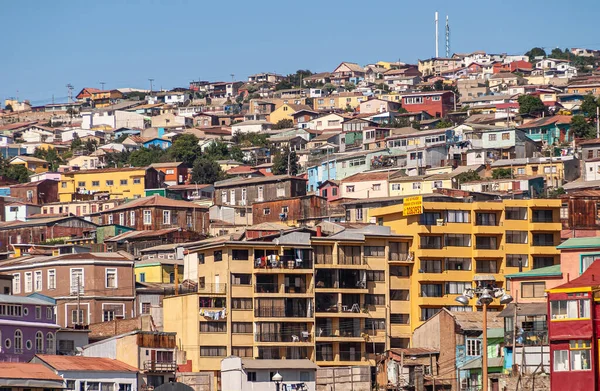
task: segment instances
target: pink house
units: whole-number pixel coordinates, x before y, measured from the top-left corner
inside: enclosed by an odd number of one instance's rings
[[[317,191],[320,196],[326,198],[328,202],[336,200],[340,198],[339,181],[333,180],[326,180],[318,186]]]

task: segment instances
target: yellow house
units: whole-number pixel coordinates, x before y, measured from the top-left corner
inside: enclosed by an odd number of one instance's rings
[[[452,180],[453,175],[449,174],[436,174],[432,175],[398,177],[390,179],[389,186],[389,196],[405,196],[427,194],[433,193],[436,189],[449,188],[456,188]]]
[[[276,124],[280,121],[286,119],[294,121],[292,115],[301,110],[311,110],[311,107],[307,105],[283,104],[272,112],[270,113],[269,118],[269,122]]]
[[[177,267],[178,280],[181,281],[183,274],[183,260],[165,259],[156,258],[154,259],[146,259],[136,262],[134,269],[135,276],[137,282],[158,283],[171,284],[175,283],[176,278],[175,267]]]
[[[67,164],[71,167],[78,167],[85,170],[99,168],[100,160],[97,156],[93,156],[81,155],[68,160]]]
[[[130,199],[143,197],[145,189],[153,189],[160,188],[164,181],[164,174],[151,167],[132,167],[130,168],[115,168],[73,171],[62,173],[58,191],[60,202],[68,202],[94,198],[95,195],[102,195],[109,199],[120,199],[125,198]]]
[[[580,161],[569,156],[564,157],[547,157],[516,159],[501,159],[496,161],[491,164],[492,171],[499,168],[510,169],[515,177],[526,176],[543,176],[547,187],[561,187],[565,182],[574,180],[578,178],[580,173]]]
[[[30,171],[37,173],[41,173],[49,171],[49,166],[48,162],[42,159],[36,158],[32,156],[17,156],[10,160],[9,164],[18,165],[22,165],[26,167]]]
[[[444,307],[451,310],[465,310],[454,300],[467,288],[472,286],[475,275],[490,275],[494,277],[498,287],[506,287],[505,274],[518,273],[520,267],[525,271],[560,263],[560,255],[556,247],[560,242],[561,225],[560,220],[561,201],[548,199],[510,200],[479,202],[448,198],[448,201],[432,202],[422,201],[422,214],[404,215],[403,204],[384,207],[370,211],[380,225],[391,227],[393,231],[412,237],[410,264],[401,265],[390,273],[390,289],[401,289],[405,291],[403,298],[397,301],[391,298],[390,317],[405,316],[409,318],[412,331]],[[495,303],[492,308],[500,311],[503,307]],[[477,311],[477,307],[473,305],[470,310]]]
[[[315,98],[313,100],[313,109],[316,110],[337,109],[341,109],[343,110],[348,108],[355,109],[360,106],[360,103],[366,101],[368,97],[364,96],[362,93],[347,92],[334,95],[330,95],[325,97]]]

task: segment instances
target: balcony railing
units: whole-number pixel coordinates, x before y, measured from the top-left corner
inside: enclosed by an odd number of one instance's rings
[[[334,359],[333,353],[331,352],[317,352],[316,357],[316,361],[333,361]]]
[[[360,351],[340,351],[339,353],[339,357],[340,361],[361,361],[364,356]]]
[[[328,306],[322,306],[317,304],[316,312],[323,313],[323,312],[338,313],[361,313],[361,308],[359,303],[354,303],[350,304],[335,304]]]
[[[398,253],[399,252],[394,253],[390,252],[389,254],[388,261],[391,262],[414,262],[414,252]]]
[[[208,294],[225,294],[227,291],[227,284],[225,283],[200,283],[197,290],[199,293]]]
[[[152,360],[144,361],[144,371],[149,372],[175,372],[177,366],[174,361],[170,361],[164,362]]]
[[[279,293],[279,284],[277,283],[256,283],[255,286],[255,293]]]
[[[339,257],[339,264],[344,265],[361,265],[362,263],[361,257],[353,256],[351,257]]]
[[[312,269],[312,262],[307,259],[302,259],[296,258],[292,256],[284,256],[279,256],[279,260],[273,260],[273,261],[266,259],[265,260],[259,259],[254,260],[254,267],[258,269]]]
[[[534,330],[524,331],[517,333],[516,338],[516,345],[531,346],[535,346],[548,345],[548,333],[547,329],[539,329]],[[514,331],[510,330],[505,332],[505,337],[504,337],[506,345],[513,345],[513,332]],[[545,322],[539,322],[544,324],[545,328]]]
[[[288,332],[282,333],[255,333],[255,341],[258,342],[312,342],[312,338],[311,334],[307,331],[300,331],[302,332],[292,333]]]
[[[541,216],[539,217],[532,217],[531,222],[534,223],[553,223],[554,221],[555,220],[551,217],[547,217]]]
[[[281,307],[258,307],[254,309],[255,317],[270,317],[277,318],[290,317],[294,318],[307,317],[307,311],[295,310],[287,310]]]

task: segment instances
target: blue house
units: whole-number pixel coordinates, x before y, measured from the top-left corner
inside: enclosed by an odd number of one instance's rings
[[[322,183],[327,180],[336,180],[336,157],[332,156],[321,160],[318,164],[308,167],[307,172],[307,176],[308,180],[307,185],[307,192],[315,192]]]
[[[169,148],[172,144],[173,143],[169,140],[163,139],[158,137],[150,139],[144,142],[143,145],[145,148],[156,147],[163,149],[163,150]]]

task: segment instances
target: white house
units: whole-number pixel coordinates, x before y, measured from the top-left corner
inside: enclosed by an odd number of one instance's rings
[[[143,129],[145,116],[144,115],[132,112],[115,110],[98,110],[100,111],[86,112],[81,113],[82,120],[81,129],[90,129],[96,126],[106,125],[112,127],[113,129],[126,128],[138,128]]]
[[[87,136],[94,136],[103,137],[103,132],[87,129],[72,129],[61,132],[61,140],[64,142],[68,142],[73,140],[76,134],[80,139]]]
[[[315,118],[308,122],[308,129],[318,130],[337,129],[342,129],[342,123],[346,118],[338,114],[328,114],[323,116]]]
[[[236,134],[237,132],[244,133],[260,133],[271,129],[272,125],[270,122],[262,120],[250,120],[231,125],[232,134]]]
[[[308,359],[254,359],[240,358],[235,356],[231,356],[221,360],[221,377],[222,391],[254,391],[259,390],[264,391],[288,390],[316,391],[316,374],[318,366]]]
[[[30,362],[43,364],[57,374],[65,379],[65,385],[67,390],[107,390],[134,391],[138,389],[138,368],[129,365],[117,360],[106,358],[75,356],[63,356],[55,355],[37,354]]]
[[[26,221],[27,217],[33,214],[37,214],[41,213],[41,206],[27,203],[20,202],[16,201],[5,205],[5,222],[20,220],[18,221]]]

